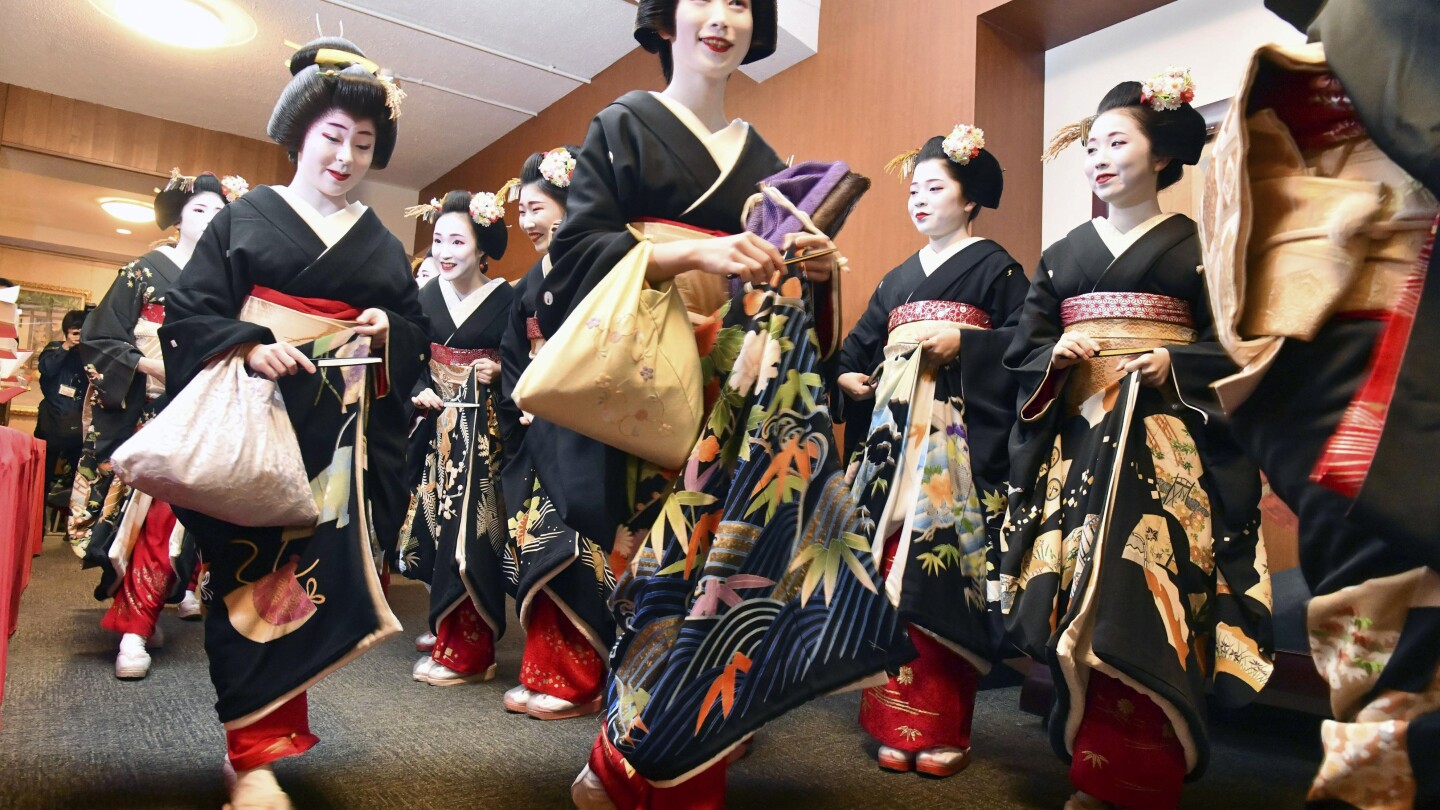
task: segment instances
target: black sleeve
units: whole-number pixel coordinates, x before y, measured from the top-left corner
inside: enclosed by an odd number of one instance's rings
[[[512,398],[515,387],[530,362],[529,350],[530,346],[526,325],[529,316],[524,302],[526,289],[531,280],[526,276],[515,287],[515,297],[507,313],[507,320],[501,343],[501,380],[498,413],[506,449],[519,446],[524,428],[518,423],[522,413]]]
[[[886,277],[875,289],[864,312],[845,339],[840,352],[839,370],[841,374],[855,372],[872,374],[878,366],[888,333],[888,321],[889,313],[882,294]]]
[[[136,377],[136,368],[143,355],[136,345],[134,329],[144,303],[148,281],[144,267],[136,261],[121,269],[101,302],[85,319],[78,351],[85,364],[96,369],[91,382],[99,396],[100,406],[113,409],[122,407]]]
[[[1004,365],[1004,356],[1019,326],[1024,301],[1030,286],[1020,266],[1007,254],[1001,253],[991,259],[1002,264],[980,303],[991,319],[992,328],[988,330],[963,330],[959,359],[959,371],[973,466],[986,482],[993,484],[1005,481],[1009,476],[1008,440],[1015,420],[1017,387],[1015,377]]]

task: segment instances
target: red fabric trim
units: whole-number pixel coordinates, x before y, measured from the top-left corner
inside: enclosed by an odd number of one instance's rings
[[[526,319],[526,333],[527,339],[532,340],[544,339],[544,336],[537,317],[530,317]]]
[[[1149,697],[1102,673],[1092,670],[1085,700],[1085,711],[1072,746],[1071,782],[1077,789],[1109,803],[1134,810],[1173,810],[1178,804],[1186,771],[1184,750],[1163,710]]]
[[[662,218],[650,217],[640,217],[630,221],[633,223],[654,223],[674,226],[706,234],[715,237],[723,237],[735,235],[735,232],[732,232],[702,228],[691,224]]]
[[[597,697],[601,692],[606,671],[605,664],[590,642],[570,620],[548,594],[542,591],[535,598],[531,608],[519,679],[521,684],[529,689],[574,703],[586,703]]]
[[[227,753],[233,768],[238,771],[253,770],[285,757],[298,756],[313,747],[320,739],[309,730],[307,693],[302,692],[245,728],[226,731]]]
[[[469,365],[480,359],[488,359],[500,363],[500,352],[495,349],[459,349],[433,343],[430,346],[432,360],[444,365]]]
[[[1394,308],[1383,318],[1386,322],[1373,352],[1367,377],[1354,396],[1312,470],[1311,480],[1350,498],[1356,498],[1367,477],[1380,441],[1418,308],[1440,221],[1437,215],[1429,235],[1402,287]]]
[[[431,656],[434,661],[458,673],[468,675],[482,672],[495,662],[494,636],[490,627],[483,619],[471,600],[467,597],[441,621],[436,631],[437,640]]]
[[[141,308],[140,319],[150,322],[163,325],[165,309],[164,305],[153,303],[147,303]]]
[[[175,576],[169,555],[169,540],[176,523],[176,518],[169,504],[157,500],[152,502],[143,523],[124,577],[110,607],[100,623],[103,628],[119,633],[133,633],[147,638],[153,634],[167,597],[174,583]]]
[[[1193,327],[1193,320],[1188,302],[1174,297],[1149,293],[1127,292],[1097,292],[1068,298],[1061,302],[1061,321],[1065,328],[1082,321],[1106,318],[1126,318],[1163,322]]]
[[[939,300],[909,302],[896,308],[889,313],[888,330],[892,332],[901,325],[921,321],[947,321],[989,330],[992,325],[990,317],[982,310],[967,303]]]
[[[355,320],[363,311],[345,302],[330,299],[293,296],[271,288],[258,285],[251,288],[250,294],[257,298],[307,314],[338,320]]]
[[[727,765],[723,760],[678,785],[667,788],[655,787],[637,773],[628,773],[624,759],[601,731],[592,747],[588,763],[590,769],[602,782],[607,794],[618,810],[724,810],[725,804]]]

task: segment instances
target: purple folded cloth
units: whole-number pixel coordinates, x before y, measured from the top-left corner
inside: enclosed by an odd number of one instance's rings
[[[763,183],[774,187],[806,214],[812,214],[849,172],[849,165],[843,162],[811,161],[796,164],[766,179]],[[746,230],[759,236],[778,248],[782,246],[785,235],[803,230],[801,223],[794,215],[768,198],[764,198],[753,208],[746,225]]]

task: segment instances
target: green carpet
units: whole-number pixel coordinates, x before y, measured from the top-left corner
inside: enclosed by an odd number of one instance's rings
[[[143,682],[119,682],[112,676],[116,637],[98,627],[104,607],[89,597],[97,577],[52,538],[36,564],[11,645],[0,731],[0,808],[142,809],[218,808],[225,799],[222,777],[223,735],[215,719],[199,625],[179,621],[169,609],[161,621],[168,638]],[[500,699],[519,671],[520,635],[513,626],[499,647],[499,678],[488,684],[437,688],[410,681],[414,635],[422,630],[426,596],[423,587],[403,581],[390,594],[405,631],[310,691],[313,729],[323,740],[310,754],[278,763],[277,774],[299,808],[566,808],[570,781],[584,762],[597,729],[595,718],[546,723],[504,713]],[[1038,719],[1017,710],[1018,686],[987,690],[980,695],[973,738],[975,757],[969,769],[948,781],[880,773],[873,760],[873,745],[855,724],[859,696],[850,693],[814,702],[761,731],[751,756],[730,770],[730,808],[1060,808],[1069,792],[1065,766],[1052,755]],[[1319,758],[1318,720],[1258,707],[1214,717],[1215,757],[1208,775],[1187,788],[1183,808],[1298,808]]]

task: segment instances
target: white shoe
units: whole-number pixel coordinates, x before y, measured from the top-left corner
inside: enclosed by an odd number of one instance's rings
[[[428,653],[432,651],[437,642],[437,638],[435,634],[429,631],[415,638],[415,648],[417,652],[421,652]]]
[[[586,765],[573,781],[571,789],[571,797],[573,802],[578,810],[617,810],[616,806],[609,796],[600,778]]]
[[[433,686],[450,686],[484,682],[493,679],[497,670],[497,665],[492,664],[485,670],[471,674],[462,674],[432,660],[432,665],[424,674],[423,681]]]
[[[145,678],[148,674],[152,659],[146,648],[146,639],[136,634],[126,633],[122,637],[115,663],[115,674],[118,679],[136,680]]]
[[[599,711],[601,701],[599,696],[590,701],[578,704],[553,696],[533,691],[528,701],[525,712],[534,718],[541,720],[562,720],[595,714]]]
[[[194,591],[187,590],[183,598],[177,605],[177,614],[180,619],[190,621],[199,621],[202,617],[202,610],[201,603]]]
[[[231,801],[224,806],[224,810],[293,810],[293,806],[288,797],[280,787],[270,767],[264,766],[256,769],[237,772],[235,782],[230,791]]]
[[[522,684],[512,688],[505,693],[503,699],[504,708],[507,712],[521,714],[527,713],[527,706],[533,694],[529,689]]]
[[[412,669],[412,678],[417,681],[424,683],[430,670],[435,664],[432,658],[427,655],[418,660]]]
[[[882,770],[904,773],[914,770],[914,754],[900,749],[885,745],[880,745],[878,752],[877,759],[879,766]]]

